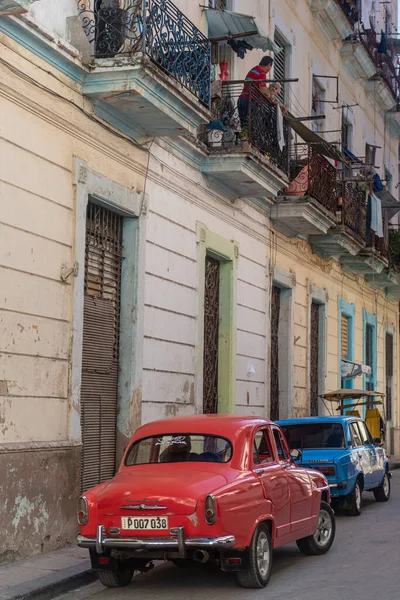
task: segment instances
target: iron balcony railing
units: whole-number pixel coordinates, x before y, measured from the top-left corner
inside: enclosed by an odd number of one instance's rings
[[[370,229],[367,236],[367,247],[375,250],[378,254],[384,258],[388,259],[389,255],[389,251],[387,239],[384,237],[380,237],[376,235],[375,231]]]
[[[389,262],[391,267],[396,269],[396,270],[400,271],[400,229],[397,227],[389,229]]]
[[[211,43],[192,22],[169,0],[77,0],[79,17],[95,58],[114,58],[118,56],[127,56],[140,55],[149,57],[159,68],[179,82],[206,106],[210,106],[211,68]]]
[[[204,5],[209,8],[217,10],[226,10],[227,8],[227,0],[204,0]]]
[[[217,149],[234,147],[239,151],[246,151],[251,147],[259,152],[265,158],[287,175],[289,171],[289,127],[287,122],[282,118],[282,134],[280,138],[278,131],[278,110],[282,110],[276,104],[268,100],[259,90],[256,85],[246,82],[247,92],[247,103],[242,102],[244,85],[244,81],[221,81],[220,91],[214,94],[211,107],[213,120],[208,130],[201,133],[201,138],[210,148]]]
[[[336,215],[337,207],[337,185],[336,183],[337,171],[324,156],[316,152],[312,144],[297,144],[292,147],[290,162],[290,179],[293,181],[283,194],[297,197],[304,196],[309,196],[315,199],[321,206],[334,215]]]
[[[356,184],[352,182],[338,180],[338,208],[340,212],[340,217],[341,225],[349,229],[364,242],[366,241],[366,221],[367,213],[366,196],[365,191],[358,188]]]
[[[365,28],[365,22],[361,23],[359,11],[356,4],[347,0],[337,0],[348,20],[354,29],[358,23],[358,34],[361,41],[368,52],[377,69],[377,75],[381,76],[388,86],[391,91],[393,96],[397,104],[399,100],[400,78],[393,61],[393,57],[389,53],[383,54],[378,52],[379,43],[375,29],[371,26],[370,28]]]

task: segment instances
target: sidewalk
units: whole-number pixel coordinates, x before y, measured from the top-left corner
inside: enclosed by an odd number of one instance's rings
[[[12,563],[0,566],[0,600],[48,600],[71,590],[88,584],[96,579],[96,575],[91,569],[87,550],[76,547],[72,547],[42,555],[38,555]]]

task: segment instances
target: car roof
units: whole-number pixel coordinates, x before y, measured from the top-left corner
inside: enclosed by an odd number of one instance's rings
[[[272,422],[261,418],[252,416],[230,415],[213,415],[197,415],[181,417],[173,417],[161,420],[150,422],[140,427],[135,434],[135,438],[140,438],[155,435],[179,433],[194,433],[216,435],[223,437],[233,437],[238,430],[245,428],[263,425],[273,424]]]
[[[353,416],[340,415],[336,416],[330,416],[310,417],[306,417],[283,420],[276,421],[278,425],[283,425],[307,423],[312,423],[343,422],[347,422],[357,420],[362,420],[361,418]]]

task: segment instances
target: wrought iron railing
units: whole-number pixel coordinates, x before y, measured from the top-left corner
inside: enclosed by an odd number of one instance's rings
[[[396,269],[396,270],[400,270],[400,231],[397,227],[396,229],[389,229],[389,258],[390,266]]]
[[[358,30],[357,35],[368,52],[377,69],[377,73],[386,83],[391,91],[393,96],[397,103],[399,102],[400,78],[393,61],[393,57],[388,53],[383,54],[378,52],[379,43],[376,31],[373,27],[366,28],[366,22],[362,23],[357,5],[346,0],[337,0],[347,18],[354,28],[358,23]]]
[[[372,248],[380,255],[384,258],[388,259],[389,255],[389,251],[387,239],[384,237],[380,237],[376,235],[376,232],[370,229],[367,236],[367,247]]]
[[[365,242],[366,240],[366,218],[367,214],[366,195],[364,190],[358,189],[357,185],[352,182],[348,182],[338,181],[339,199],[339,206],[341,217],[341,224],[349,229]]]
[[[210,105],[211,65],[211,46],[209,41],[193,23],[169,0],[77,0],[79,17],[92,49],[92,55],[96,58],[112,58],[122,55],[146,55],[166,73],[174,78],[206,105]]]
[[[259,90],[256,84],[246,83],[247,97],[243,98],[244,81],[227,81],[221,82],[219,92],[214,94],[211,109],[213,120],[208,130],[200,134],[201,140],[211,148],[216,149],[234,147],[239,151],[247,149],[249,145],[255,149],[274,165],[287,174],[289,173],[289,125],[284,119],[280,120],[282,131],[278,126],[278,111],[281,110],[278,105],[268,100]],[[281,130],[281,137],[278,135]]]
[[[336,183],[337,171],[324,156],[315,151],[312,144],[296,144],[292,149],[292,154],[290,160],[290,177],[292,181],[289,187],[285,190],[284,194],[291,196],[309,196],[317,200],[320,205],[336,216],[337,206],[337,187]]]

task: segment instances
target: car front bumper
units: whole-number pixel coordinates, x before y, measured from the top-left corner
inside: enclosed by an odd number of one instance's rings
[[[203,537],[193,538],[185,538],[183,527],[178,527],[171,531],[172,537],[143,538],[137,537],[133,538],[127,537],[106,537],[104,526],[98,525],[96,538],[90,538],[80,535],[77,538],[78,545],[84,548],[95,549],[99,555],[108,549],[128,549],[154,551],[178,552],[182,556],[186,556],[186,549],[199,549],[226,550],[232,548],[235,544],[235,537],[232,535],[222,536],[214,538]]]

